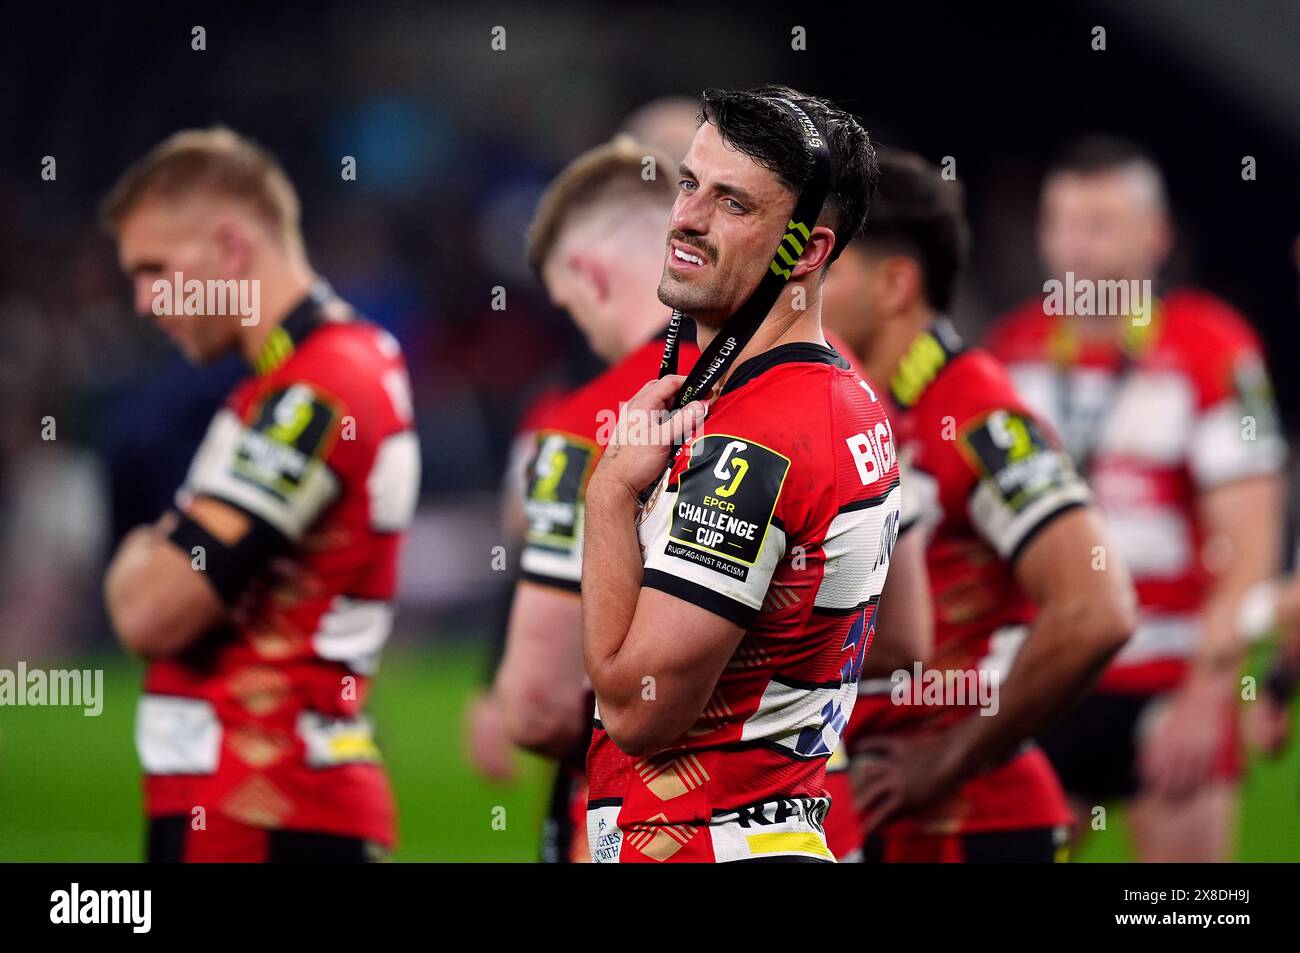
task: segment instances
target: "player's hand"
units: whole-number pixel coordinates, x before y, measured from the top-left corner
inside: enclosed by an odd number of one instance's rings
[[[1216,758],[1225,740],[1224,733],[1231,724],[1231,707],[1234,703],[1232,677],[1194,673],[1174,693],[1167,709],[1161,713],[1150,737],[1142,747],[1139,760],[1139,770],[1144,788],[1162,798],[1177,799],[1189,796],[1208,781]]]
[[[514,780],[516,769],[513,756],[513,747],[507,736],[499,707],[491,693],[481,693],[469,701],[465,715],[466,745],[471,763],[482,776],[490,780],[504,783]]]
[[[591,480],[610,481],[625,487],[635,496],[659,479],[668,464],[670,451],[696,431],[708,410],[704,401],[693,401],[671,417],[666,413],[685,378],[679,375],[669,375],[647,384],[622,407],[617,426]]]
[[[1279,704],[1269,692],[1262,692],[1257,699],[1246,704],[1244,719],[1245,736],[1249,747],[1271,758],[1277,757],[1286,747],[1290,730],[1290,712],[1287,706]]]
[[[179,524],[180,518],[178,512],[173,509],[167,509],[160,517],[154,525],[153,528],[159,536],[164,538],[169,536],[176,528]]]
[[[960,785],[960,753],[945,733],[909,737],[887,736],[868,737],[855,744],[851,767],[856,809],[864,817],[867,834],[896,818],[923,807],[951,793]]]

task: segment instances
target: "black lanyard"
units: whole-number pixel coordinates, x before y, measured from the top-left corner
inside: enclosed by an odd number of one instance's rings
[[[716,381],[746,345],[764,321],[790,277],[794,266],[805,248],[829,190],[831,175],[831,157],[826,137],[803,109],[790,100],[773,98],[775,102],[789,109],[798,121],[813,161],[811,176],[801,190],[790,219],[768,267],[755,290],[730,318],[697,360],[677,394],[670,409],[678,410],[698,397],[710,393]],[[678,346],[683,315],[674,309],[669,322],[659,374],[660,378],[678,372]]]

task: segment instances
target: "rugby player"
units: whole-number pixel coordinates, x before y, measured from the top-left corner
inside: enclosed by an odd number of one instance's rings
[[[1120,564],[1097,572],[1093,555],[1107,544],[1087,492],[1067,457],[1017,396],[1002,368],[985,352],[965,347],[945,317],[969,245],[961,189],[918,156],[896,150],[882,157],[880,180],[866,227],[827,280],[825,310],[828,323],[851,343],[872,378],[888,383],[910,510],[915,508],[924,537],[935,624],[935,651],[924,667],[937,674],[957,673],[990,692],[959,698],[924,693],[917,705],[911,663],[900,676],[864,682],[846,737],[868,837],[863,853],[867,861],[1052,861],[1070,820],[1063,792],[1031,736],[1089,686],[1132,629],[1132,589]]]
[[[106,199],[103,217],[117,240],[120,265],[133,284],[135,309],[158,324],[196,366],[236,353],[250,368],[214,418],[171,511],[125,536],[106,574],[108,614],[124,647],[149,660],[135,725],[148,815],[148,857],[155,861],[358,861],[379,859],[393,847],[395,817],[390,788],[364,707],[393,615],[399,549],[418,496],[419,462],[407,372],[397,343],[387,332],[356,317],[312,271],[303,248],[297,197],[283,170],[265,150],[227,129],[177,132],[128,169]],[[221,282],[259,289],[257,314],[207,313],[198,299],[185,314],[155,315],[173,281]]]
[[[1199,289],[1177,289],[1149,296],[1173,242],[1162,175],[1150,158],[1128,142],[1102,137],[1076,142],[1050,167],[1042,187],[1038,228],[1039,253],[1054,285],[1004,318],[989,335],[989,347],[1006,365],[1024,400],[1056,429],[1094,493],[1119,553],[1135,576],[1141,624],[1093,693],[1041,740],[1080,812],[1114,799],[1129,799],[1129,816],[1139,856],[1146,861],[1218,861],[1230,857],[1239,771],[1237,673],[1244,653],[1238,612],[1244,592],[1277,572],[1283,516],[1280,470],[1286,455],[1258,342],[1247,321],[1226,303]]]
[[[862,225],[875,172],[874,148],[856,119],[827,102],[776,86],[744,92],[705,91],[701,124],[681,165],[658,295],[662,303],[694,318],[703,356],[686,376],[669,373],[637,391],[587,486],[582,584],[583,655],[598,704],[589,761],[588,837],[594,860],[630,862],[783,860],[827,862],[825,766],[854,703],[855,687],[899,525],[898,469],[891,430],[880,399],[826,342],[821,329],[821,284],[827,267]]]
[[[554,862],[587,861],[585,759],[590,733],[591,696],[582,663],[580,583],[586,482],[612,431],[620,404],[658,369],[667,314],[654,295],[662,265],[662,236],[675,193],[675,163],[623,135],[574,159],[547,188],[528,231],[528,260],[556,306],[564,309],[608,368],[536,421],[524,503],[527,527],[504,653],[491,691],[509,736],[519,746],[560,761],[543,837],[542,860]]]

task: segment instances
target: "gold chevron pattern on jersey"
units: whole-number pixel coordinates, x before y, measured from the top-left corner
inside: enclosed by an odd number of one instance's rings
[[[642,783],[661,800],[670,800],[694,790],[709,780],[709,775],[698,758],[692,754],[677,755],[661,755],[635,762],[634,768]]]
[[[691,825],[668,825],[666,814],[660,813],[650,819],[649,823],[638,825],[627,830],[625,834],[625,843],[651,859],[661,862],[668,860],[692,839],[698,832],[699,828]]]
[[[704,709],[695,723],[687,732],[687,737],[697,737],[712,732],[725,725],[735,713],[719,690],[715,689]]]
[[[762,612],[772,612],[787,608],[799,602],[799,596],[792,587],[777,584],[773,583],[769,588],[767,596],[762,607]]]
[[[747,668],[755,668],[763,666],[771,662],[773,658],[765,649],[760,639],[748,633],[742,641],[727,666],[728,669]]]

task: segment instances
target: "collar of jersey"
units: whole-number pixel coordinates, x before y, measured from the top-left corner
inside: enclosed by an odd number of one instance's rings
[[[316,295],[309,294],[293,308],[287,316],[270,333],[252,364],[254,371],[260,375],[268,374],[282,366],[306,337],[325,320],[320,311],[320,303]]]
[[[727,394],[748,383],[772,368],[782,364],[799,362],[827,364],[844,369],[850,369],[850,363],[832,347],[808,342],[794,342],[780,345],[746,360],[735,369],[721,390],[719,396]]]
[[[938,375],[964,348],[962,340],[948,320],[941,317],[914,338],[900,360],[890,383],[891,395],[897,404],[904,408],[913,406]]]
[[[1141,324],[1128,320],[1123,323],[1114,339],[1114,347],[1118,348],[1121,362],[1137,360],[1149,352],[1159,339],[1159,332],[1163,324],[1163,306],[1159,300],[1153,301],[1149,320]],[[1058,317],[1051,329],[1047,343],[1049,356],[1058,366],[1070,366],[1077,362],[1085,346],[1078,333],[1064,315]]]

